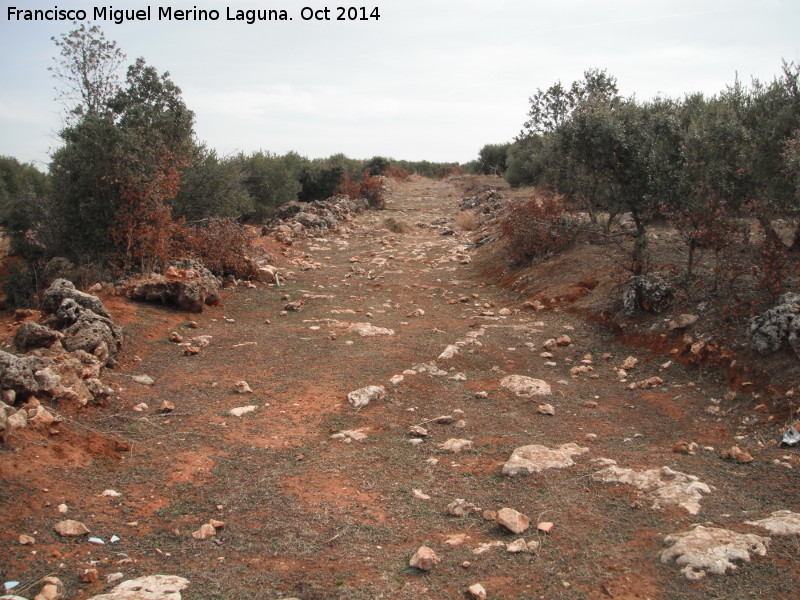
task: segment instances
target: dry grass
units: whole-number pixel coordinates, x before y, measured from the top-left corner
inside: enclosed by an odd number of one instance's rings
[[[404,222],[398,220],[393,217],[388,217],[384,222],[383,226],[391,232],[400,234],[407,233],[411,230],[411,226]]]
[[[472,211],[467,210],[459,212],[455,219],[456,226],[465,231],[474,231],[478,229],[479,225],[478,221],[475,215]]]

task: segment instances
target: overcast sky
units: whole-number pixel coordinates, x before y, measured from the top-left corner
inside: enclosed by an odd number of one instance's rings
[[[475,158],[483,144],[512,141],[525,119],[530,95],[560,80],[567,85],[589,68],[601,68],[617,78],[621,94],[645,100],[660,94],[678,98],[694,91],[714,95],[738,77],[747,82],[752,75],[768,81],[780,72],[782,59],[800,63],[800,0],[557,0],[358,0],[357,6],[377,7],[381,19],[355,22],[302,20],[302,7],[329,8],[333,20],[344,0],[278,0],[271,2],[245,0],[167,0],[153,5],[151,21],[122,23],[94,21],[127,55],[129,63],[141,56],[160,71],[169,71],[189,108],[195,112],[197,137],[224,155],[263,149],[280,154],[292,150],[314,159],[340,152],[357,159],[380,155],[399,159],[466,162]],[[45,166],[51,151],[58,146],[63,107],[54,101],[56,82],[47,70],[58,50],[49,38],[74,28],[69,21],[43,22],[9,21],[8,8],[84,8],[90,16],[94,7],[143,8],[148,2],[2,0],[0,23],[0,153]],[[157,7],[217,9],[218,21],[157,21]],[[233,15],[238,9],[285,9],[293,21],[245,23],[226,20],[228,7]]]

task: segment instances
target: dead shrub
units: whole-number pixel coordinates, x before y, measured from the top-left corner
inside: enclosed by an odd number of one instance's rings
[[[474,213],[468,209],[460,212],[456,217],[455,222],[456,226],[465,231],[473,231],[477,230],[479,226],[478,221]]]
[[[369,175],[369,172],[365,169],[360,180],[352,180],[347,172],[339,187],[339,192],[344,194],[353,199],[361,198],[365,198],[371,208],[381,209],[385,207],[385,201],[383,197],[384,190],[381,178]]]
[[[577,223],[568,212],[562,197],[547,192],[537,191],[533,197],[519,202],[512,206],[501,224],[501,233],[507,244],[508,253],[513,264],[524,265],[564,251],[576,243],[578,232]]]
[[[411,227],[405,222],[396,220],[394,217],[390,217],[385,220],[383,224],[384,228],[394,233],[402,234],[410,231]]]
[[[244,226],[231,219],[213,219],[204,226],[190,227],[184,227],[182,235],[188,257],[198,259],[214,274],[223,277],[230,275],[244,279],[250,279],[256,276],[256,269],[253,263],[247,257],[247,249],[250,245],[251,239]]]

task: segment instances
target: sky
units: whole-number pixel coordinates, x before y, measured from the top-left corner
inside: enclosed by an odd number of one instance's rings
[[[126,53],[128,65],[140,56],[179,85],[185,104],[194,111],[196,137],[223,156],[260,150],[281,154],[292,150],[313,159],[342,152],[352,158],[383,156],[397,159],[463,163],[475,159],[484,144],[513,141],[526,119],[530,96],[560,80],[567,85],[595,67],[615,77],[622,95],[647,100],[658,95],[679,98],[688,93],[716,94],[735,81],[770,80],[780,73],[783,60],[800,64],[800,0],[360,0],[352,5],[378,9],[379,20],[338,21],[336,6],[350,7],[345,0],[165,0],[161,3],[70,0],[0,0],[0,153],[46,169],[50,154],[59,146],[66,108],[55,100],[57,82],[48,70],[59,51],[50,38],[74,29],[72,21],[26,21],[9,17],[9,9],[85,9],[88,23],[96,24]],[[115,22],[92,19],[94,8],[130,9],[152,7],[150,20]],[[219,20],[159,21],[157,8],[218,10]],[[227,19],[228,14],[255,9],[285,10],[291,21],[244,22]],[[330,20],[302,19],[328,6]]]

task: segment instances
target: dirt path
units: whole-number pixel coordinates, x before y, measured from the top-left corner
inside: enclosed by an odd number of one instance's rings
[[[778,448],[751,428],[759,414],[740,410],[725,388],[661,357],[618,346],[594,325],[557,308],[537,312],[523,307],[525,300],[483,281],[470,262],[469,238],[458,232],[448,236],[460,197],[451,183],[420,180],[396,186],[386,211],[362,214],[351,233],[298,243],[289,257],[305,252],[322,267],[297,273],[285,287],[238,288],[189,328],[187,315],[144,305],[125,305],[128,340],[120,369],[109,378],[120,391],[120,404],[72,421],[62,438],[18,437],[1,450],[2,577],[33,585],[44,574],[57,573],[67,585],[68,598],[84,599],[110,588],[104,578],[117,571],[127,578],[157,573],[178,574],[192,581],[182,597],[194,600],[297,598],[464,598],[468,587],[480,581],[490,598],[797,598],[798,536],[771,537],[767,554],[740,565],[734,574],[687,581],[674,561],[661,563],[664,535],[688,531],[696,523],[769,537],[767,530],[747,523],[781,509],[800,510],[797,451]],[[551,448],[577,443],[571,466],[509,477],[501,469],[516,448],[535,444]],[[118,535],[121,541],[101,546],[59,538],[52,530],[61,502],[100,539]],[[509,374],[546,381],[551,395],[525,398],[500,385]],[[531,528],[517,536],[487,517],[506,506],[531,518]],[[357,410],[348,404],[347,392],[370,385],[386,386],[386,397]],[[174,330],[185,336],[211,335],[198,356],[187,356],[167,336]],[[430,546],[442,561],[428,573],[407,566],[419,546]],[[722,461],[719,452],[736,444],[752,452],[754,462]],[[661,468],[647,490],[602,479],[643,480],[639,472]],[[225,524],[212,539],[196,540],[191,534],[212,518]],[[476,507],[463,517],[448,515],[448,505],[459,498]],[[509,552],[505,546],[520,538],[540,544],[534,552]],[[361,322],[393,333],[363,337],[352,325]],[[439,447],[449,439],[469,440],[471,446],[457,453]],[[382,227],[388,216],[409,226],[407,233],[392,233]],[[692,454],[672,452],[678,442],[698,444]],[[86,568],[98,569],[99,582],[81,583]],[[155,379],[152,388],[131,382],[138,373]],[[630,354],[639,360],[625,375],[618,371]],[[16,543],[22,532],[37,538],[33,547]],[[427,438],[408,434],[412,424],[427,428]],[[235,393],[238,380],[247,381],[253,394]],[[256,409],[237,418],[228,411],[245,405]],[[172,414],[157,411],[164,399],[176,405]],[[628,390],[629,385],[655,377],[646,389]],[[548,534],[536,530],[543,521],[554,525]],[[555,415],[540,414],[542,404],[551,404]],[[459,351],[450,358],[439,357],[450,346]],[[120,492],[119,498],[101,496],[107,488]],[[299,312],[283,308],[302,300]],[[560,345],[545,344],[564,335]]]

